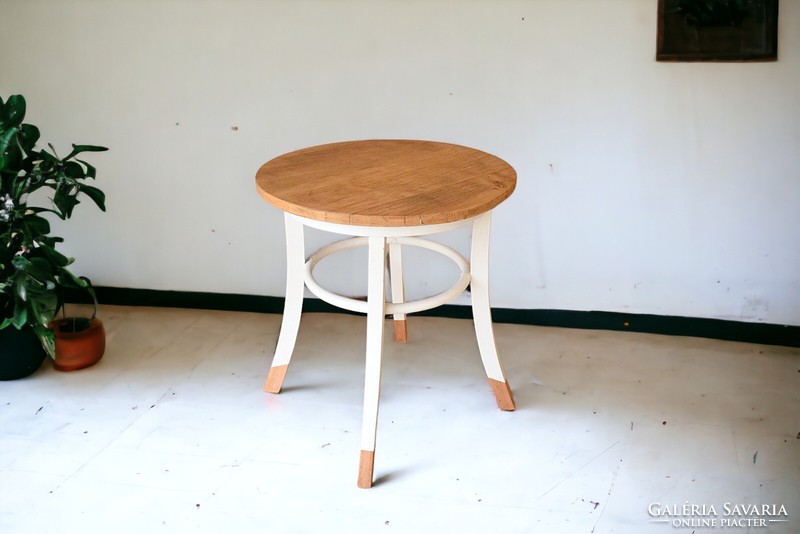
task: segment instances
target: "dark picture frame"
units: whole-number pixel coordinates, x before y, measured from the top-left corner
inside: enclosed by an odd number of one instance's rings
[[[777,61],[778,8],[779,0],[658,0],[657,61],[731,61],[735,62],[758,61]]]

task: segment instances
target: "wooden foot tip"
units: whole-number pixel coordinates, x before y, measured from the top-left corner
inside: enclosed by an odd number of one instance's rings
[[[502,410],[507,411],[515,411],[515,405],[512,392],[507,382],[503,382],[489,378],[488,380],[497,402],[498,407]]]
[[[372,487],[373,483],[374,453],[374,451],[366,451],[362,450],[360,454],[360,458],[358,476],[358,487],[364,489],[368,489]]]
[[[406,343],[408,339],[407,326],[407,322],[404,318],[403,320],[394,320],[394,336],[395,342],[402,343]]]
[[[280,392],[282,385],[288,366],[287,364],[270,368],[264,388],[266,392],[278,394]]]

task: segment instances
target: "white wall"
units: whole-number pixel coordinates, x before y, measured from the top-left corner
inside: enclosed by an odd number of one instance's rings
[[[656,0],[294,0],[3,0],[0,21],[0,94],[25,93],[29,104],[28,120],[42,128],[43,138],[66,150],[71,142],[104,144],[112,150],[92,157],[108,199],[108,214],[86,204],[68,224],[55,226],[67,239],[61,249],[78,258],[74,269],[104,286],[282,295],[284,280],[282,217],[255,195],[253,177],[261,163],[286,151],[320,143],[357,138],[425,138],[475,146],[505,158],[519,173],[518,191],[496,211],[492,249],[494,306],[619,311],[800,324],[800,1],[781,1],[779,62],[755,64],[655,63]],[[430,264],[430,287],[420,272],[411,276],[412,294],[446,286],[446,269]],[[353,293],[362,291],[356,273],[338,284]]]

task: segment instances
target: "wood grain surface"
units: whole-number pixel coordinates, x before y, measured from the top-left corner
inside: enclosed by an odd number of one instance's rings
[[[516,186],[516,171],[500,158],[475,149],[439,142],[407,140],[367,140],[327,144],[295,151],[273,159],[262,166],[256,174],[257,190],[264,199],[282,210],[307,218],[335,223],[365,226],[410,226],[445,223],[466,219],[488,211],[510,196]]]

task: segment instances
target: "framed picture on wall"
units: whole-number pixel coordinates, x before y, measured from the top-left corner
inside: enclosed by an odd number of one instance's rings
[[[657,61],[777,61],[777,38],[778,0],[658,0]]]

